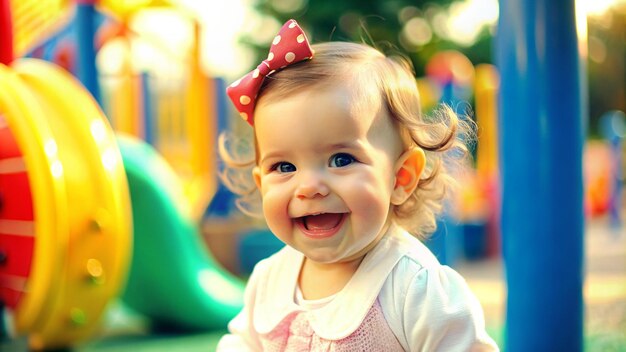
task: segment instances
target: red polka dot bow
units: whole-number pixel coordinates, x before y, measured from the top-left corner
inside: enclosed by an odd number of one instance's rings
[[[257,95],[265,77],[274,71],[285,67],[294,63],[309,59],[313,56],[313,52],[304,32],[295,20],[291,19],[285,23],[276,37],[274,39],[268,57],[257,66],[257,68],[240,79],[231,84],[227,89],[227,93],[233,103],[243,119],[247,121],[250,125],[254,126],[254,116],[253,116]]]

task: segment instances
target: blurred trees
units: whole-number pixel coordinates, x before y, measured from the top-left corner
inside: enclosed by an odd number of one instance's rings
[[[448,10],[460,1],[449,0],[255,0],[255,6],[260,15],[274,20],[278,25],[293,17],[300,23],[313,43],[334,40],[363,42],[373,45],[387,53],[400,52],[412,60],[418,77],[423,76],[426,63],[437,52],[454,48],[466,55],[473,64],[492,63],[492,34],[487,26],[472,40],[461,44],[451,39],[455,34],[447,27]],[[589,104],[589,125],[588,134],[598,137],[598,120],[604,112],[615,109],[626,111],[626,68],[625,64],[626,18],[626,5],[622,3],[601,15],[588,18],[588,48],[587,73]],[[254,48],[258,62],[264,59],[273,36],[260,39],[255,35],[243,39]]]
[[[589,135],[596,137],[601,137],[598,122],[601,116],[609,110],[620,110],[626,112],[626,65],[625,60],[626,50],[626,4],[600,15],[588,18],[588,59],[587,63],[589,98],[589,114],[590,118],[589,129]]]
[[[313,43],[328,41],[347,41],[364,42],[374,46],[387,53],[400,52],[412,60],[418,76],[423,76],[425,63],[436,52],[448,49],[456,49],[462,52],[475,64],[491,62],[491,36],[487,28],[481,32],[476,42],[464,47],[445,37],[445,9],[454,0],[391,0],[385,1],[371,0],[256,0],[256,8],[261,15],[269,16],[281,23],[293,17],[304,28]],[[258,62],[265,58],[270,40],[261,42],[250,36],[246,41],[257,49]]]

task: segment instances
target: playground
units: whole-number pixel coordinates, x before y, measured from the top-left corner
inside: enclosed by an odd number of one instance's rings
[[[585,230],[586,266],[586,279],[584,289],[585,305],[586,351],[622,351],[626,349],[626,280],[626,236],[610,229],[605,218],[588,223]],[[485,311],[486,325],[491,334],[502,347],[504,335],[502,329],[505,323],[506,288],[501,258],[474,261],[466,261],[458,265],[457,269],[465,277],[473,291],[478,297]],[[199,351],[205,350],[206,346],[214,346],[218,333],[201,335],[164,337],[160,342],[167,343],[168,349],[181,351],[192,346]],[[117,348],[134,346],[149,351],[150,347],[158,345],[151,338],[131,340],[113,339],[96,341],[92,344],[84,347],[84,351],[112,351]]]
[[[626,347],[626,254],[626,236],[611,230],[606,219],[599,219],[587,225],[585,233],[586,261],[586,276],[584,289],[585,305],[585,351],[624,351]],[[131,318],[119,312],[107,317],[108,331],[105,336],[97,338],[75,349],[82,352],[145,351],[209,351],[214,349],[224,330],[199,333],[153,333],[149,331],[148,322],[137,317]],[[505,322],[506,286],[504,279],[503,266],[500,258],[475,261],[465,261],[456,267],[466,279],[485,310],[486,325],[492,337],[502,346],[504,337],[503,327]],[[28,349],[26,338],[9,342],[5,341],[1,346],[7,351]]]
[[[246,50],[243,61],[227,57],[222,71],[216,67],[216,50],[205,49],[218,17],[205,17],[184,1],[156,0],[130,1],[0,0],[0,311],[0,351],[56,350],[91,351],[212,351],[243,304],[243,289],[255,263],[283,247],[261,219],[252,219],[243,213],[254,200],[231,193],[223,184],[231,176],[218,156],[219,136],[245,136],[251,132],[227,100],[226,87],[240,72],[248,70],[258,53]],[[460,2],[445,1],[435,6],[426,2],[390,10],[402,26],[393,33],[416,67],[416,80],[426,114],[441,102],[475,120],[479,131],[471,165],[460,176],[463,186],[438,221],[438,230],[424,242],[440,261],[460,272],[484,308],[486,329],[503,351],[626,351],[626,194],[624,190],[626,121],[623,82],[605,82],[617,98],[601,106],[589,103],[588,90],[597,89],[598,33],[589,34],[573,0],[522,0],[490,1],[467,0]],[[276,1],[274,21],[303,12],[299,19],[316,38],[327,38],[325,29],[341,38],[359,35],[354,9],[328,27],[304,1]],[[469,35],[470,29],[453,27],[474,11],[482,12],[485,21],[475,33],[494,43],[487,61],[467,48],[480,39],[458,38],[457,46],[435,47],[436,13],[448,16],[448,26]],[[626,23],[626,3],[614,4],[612,23]],[[250,155],[254,148],[233,138],[226,145]],[[257,17],[257,40],[274,22]],[[261,10],[241,1],[241,14]],[[370,30],[373,36],[386,32],[374,21]],[[153,23],[168,23],[168,31],[156,31]],[[243,21],[225,10],[234,26]]]

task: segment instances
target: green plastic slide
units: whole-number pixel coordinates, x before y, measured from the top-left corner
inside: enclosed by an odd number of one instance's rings
[[[180,181],[167,163],[151,146],[140,140],[124,136],[117,136],[128,180],[132,205],[134,237],[133,256],[127,285],[122,299],[130,307],[149,318],[156,327],[202,331],[225,328],[228,322],[240,311],[243,301],[243,282],[220,267],[210,254],[201,238],[198,225],[188,217],[189,212],[184,209],[185,205]]]

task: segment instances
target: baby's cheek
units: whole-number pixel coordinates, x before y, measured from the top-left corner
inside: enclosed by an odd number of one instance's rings
[[[263,196],[263,211],[265,219],[268,225],[273,232],[280,231],[284,231],[285,226],[290,225],[291,221],[287,213],[289,203],[288,199],[278,192],[266,192]]]
[[[390,194],[386,188],[382,185],[378,185],[375,183],[370,183],[369,186],[363,186],[353,193],[352,209],[353,213],[358,213],[362,217],[369,221],[384,221],[388,212],[390,201]]]
[[[360,213],[367,218],[374,219],[385,216],[386,211],[389,207],[389,203],[382,198],[383,192],[376,194],[372,194],[371,197],[365,199],[357,204],[360,209]]]

